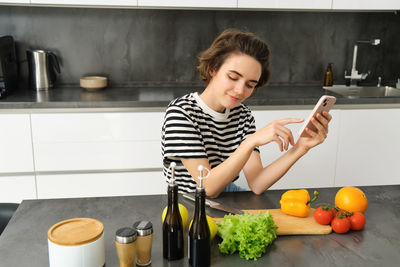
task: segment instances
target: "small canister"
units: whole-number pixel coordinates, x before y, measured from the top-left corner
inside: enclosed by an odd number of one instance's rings
[[[153,240],[153,226],[151,222],[149,221],[138,221],[133,224],[133,226],[137,231],[138,236],[137,237],[137,252],[136,265],[143,266],[149,265],[151,262],[152,238]]]
[[[117,230],[116,233],[115,238],[115,242],[117,253],[119,260],[120,267],[133,267],[135,262],[136,252],[136,245],[137,233],[135,229],[130,227],[125,227]]]
[[[104,227],[100,221],[90,218],[75,218],[62,221],[52,226],[48,231],[49,267],[68,267],[72,266],[77,267],[100,267],[104,266],[105,262],[104,233],[103,235]]]

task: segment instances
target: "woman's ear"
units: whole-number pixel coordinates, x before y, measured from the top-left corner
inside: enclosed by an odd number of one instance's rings
[[[209,74],[211,78],[215,76],[217,71],[216,72],[215,68],[210,68],[209,73]]]

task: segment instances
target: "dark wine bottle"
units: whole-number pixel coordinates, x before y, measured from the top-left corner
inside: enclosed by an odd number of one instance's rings
[[[163,257],[168,260],[176,260],[184,258],[184,247],[183,226],[182,219],[179,211],[178,202],[178,186],[175,182],[175,178],[174,169],[176,165],[173,161],[170,166],[171,167],[172,177],[171,181],[168,186],[168,205],[166,215],[163,224]]]
[[[188,238],[188,252],[189,264],[194,267],[210,266],[211,248],[210,232],[209,227],[207,221],[205,209],[205,190],[202,184],[203,176],[202,172],[204,169],[204,167],[200,165],[198,169],[200,173],[199,178],[199,185],[196,189],[195,196],[195,210],[193,222],[190,228]]]

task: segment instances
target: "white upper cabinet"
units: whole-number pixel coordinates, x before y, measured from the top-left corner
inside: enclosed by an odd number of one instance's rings
[[[327,10],[331,9],[332,4],[332,0],[238,0],[238,8],[249,8],[272,9],[327,9]]]
[[[237,0],[138,0],[138,6],[143,7],[183,7],[181,8],[188,7],[194,7],[217,8],[236,8],[237,6]]]
[[[332,0],[332,8],[336,10],[396,10],[400,9],[400,0],[378,0],[380,1],[374,0],[350,0],[352,1],[344,0]]]
[[[137,0],[112,0],[114,1],[106,0],[30,0],[31,4],[35,4],[54,5],[63,5],[80,6],[78,5],[87,6],[130,6],[134,7],[137,6]]]
[[[0,0],[0,4],[2,3],[6,3],[15,4],[13,3],[20,4],[29,4],[30,2],[30,0]]]

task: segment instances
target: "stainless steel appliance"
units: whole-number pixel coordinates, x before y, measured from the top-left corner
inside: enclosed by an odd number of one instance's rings
[[[60,68],[57,56],[53,52],[49,51],[41,50],[26,50],[29,69],[29,84],[32,89],[37,90],[47,90],[53,87],[56,80],[56,72],[60,74]]]
[[[14,38],[11,36],[2,36],[0,39],[0,98],[2,98],[8,94],[10,94],[13,90],[17,89],[18,83],[18,69]]]

